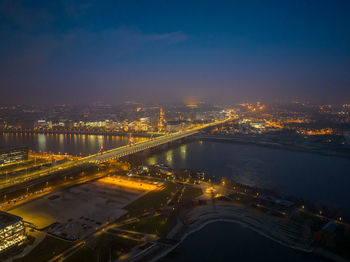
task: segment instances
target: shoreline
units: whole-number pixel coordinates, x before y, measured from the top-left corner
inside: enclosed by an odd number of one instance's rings
[[[75,130],[70,131],[50,130],[12,130],[0,129],[0,133],[9,134],[47,134],[45,135],[57,134],[57,135],[61,134],[66,135],[64,134],[71,135],[86,135],[111,136],[120,136],[129,137],[130,134],[135,137],[148,138],[152,135],[148,133],[142,133],[128,132],[98,131],[91,131],[93,132],[85,131],[73,131]],[[156,133],[152,136],[156,137],[160,136],[163,134],[158,134]]]
[[[314,252],[312,250],[308,251],[306,250],[300,249],[294,246],[289,246],[274,238],[251,226],[242,222],[232,219],[214,218],[216,219],[211,219],[207,221],[203,221],[203,223],[197,227],[186,233],[182,236],[179,242],[172,247],[167,250],[166,250],[150,261],[155,262],[164,257],[165,257],[175,249],[187,239],[187,237],[201,230],[210,224],[220,222],[231,223],[240,225],[242,227],[247,228],[262,236],[280,244],[281,245],[290,248],[301,251],[302,252],[310,253]]]
[[[230,223],[235,224],[252,231],[261,236],[275,242],[284,247],[293,249],[299,252],[307,253],[337,262],[349,262],[349,260],[337,254],[322,248],[312,246],[312,243],[308,236],[303,236],[298,234],[288,233],[285,228],[293,225],[286,221],[274,218],[250,209],[242,208],[236,205],[228,205],[225,203],[219,203],[214,206],[210,205],[200,206],[189,211],[188,223],[175,231],[174,237],[169,239],[177,240],[175,244],[171,246],[165,246],[160,243],[149,248],[146,252],[144,251],[128,261],[148,261],[155,262],[165,257],[173,251],[187,239],[187,237],[201,230],[210,224],[217,223]],[[178,227],[178,224],[173,227]]]
[[[298,251],[317,255],[318,256],[329,259],[336,262],[348,262],[350,261],[340,256],[329,251],[318,248],[310,248],[310,250],[303,249],[293,245],[289,245],[275,238],[270,236],[258,229],[246,223],[234,219],[220,218],[214,218],[206,221],[202,221],[202,223],[183,235],[178,243],[171,247],[161,252],[149,261],[151,262],[155,262],[165,257],[173,251],[187,239],[191,235],[201,230],[207,226],[214,223],[229,223],[236,224],[244,228],[247,228],[261,236],[271,240],[285,247],[293,249]],[[140,260],[136,259],[135,261],[143,261],[141,256]]]
[[[150,255],[154,252],[154,257],[151,257],[149,261],[155,262],[166,256],[170,253],[186,240],[188,236],[203,229],[205,227],[210,224],[220,222],[231,223],[236,224],[249,229],[261,236],[271,240],[285,247],[300,251],[300,252],[313,253],[314,249],[307,244],[300,244],[289,242],[283,234],[279,240],[278,233],[269,227],[269,221],[273,223],[273,220],[265,221],[258,223],[254,225],[254,219],[249,218],[254,213],[250,211],[245,210],[249,216],[249,217],[235,214],[233,210],[226,211],[227,206],[223,206],[218,206],[222,210],[213,211],[210,206],[203,207],[203,210],[193,210],[193,212],[200,212],[192,218],[192,223],[188,224],[188,228],[182,226],[175,234],[179,234],[179,241],[172,246],[165,249],[156,250],[149,249],[148,252],[142,254],[141,257],[136,257],[129,261],[142,261],[143,257]]]
[[[350,153],[348,154],[340,153],[336,151],[334,151],[324,152],[324,149],[310,149],[299,146],[286,145],[275,142],[267,143],[260,142],[254,141],[249,141],[239,140],[235,138],[218,138],[212,137],[214,138],[206,137],[197,137],[198,140],[215,142],[222,143],[228,142],[229,143],[233,143],[245,145],[249,145],[273,149],[284,150],[294,152],[301,152],[305,153],[314,154],[330,157],[338,157],[348,159],[350,159]]]

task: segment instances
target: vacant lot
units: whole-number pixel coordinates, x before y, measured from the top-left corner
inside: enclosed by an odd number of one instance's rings
[[[55,192],[42,198],[26,203],[10,211],[10,213],[23,217],[24,220],[34,224],[39,228],[44,228],[56,222],[61,224],[61,231],[67,230],[71,232],[75,232],[74,228],[79,228],[79,226],[90,227],[114,220],[127,212],[121,208],[134,201],[148,191],[141,188],[123,187],[122,183],[116,184],[103,182],[103,180],[100,180],[69,188],[61,191]],[[77,232],[73,234],[79,234]]]

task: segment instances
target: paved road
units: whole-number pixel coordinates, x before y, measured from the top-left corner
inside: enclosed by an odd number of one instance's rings
[[[92,155],[76,160],[69,161],[55,166],[46,168],[39,170],[17,177],[9,179],[0,179],[0,190],[5,188],[23,183],[32,180],[51,175],[55,173],[86,165],[93,163],[97,163],[96,164],[108,161],[112,159],[117,159],[121,157],[133,154],[141,151],[159,146],[174,141],[193,135],[205,128],[218,125],[224,123],[231,119],[229,118],[224,120],[202,125],[191,129],[165,135],[148,140],[120,147],[100,153]]]

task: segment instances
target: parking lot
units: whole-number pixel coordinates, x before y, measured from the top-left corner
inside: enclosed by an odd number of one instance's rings
[[[122,208],[147,192],[146,188],[125,187],[120,183],[109,183],[104,179],[87,183],[49,194],[44,197],[26,203],[10,211],[10,213],[23,217],[24,221],[32,223],[39,228],[47,228],[47,232],[70,239],[75,239],[110,221],[114,220],[127,212]]]

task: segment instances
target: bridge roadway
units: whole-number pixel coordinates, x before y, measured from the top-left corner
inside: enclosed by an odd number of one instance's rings
[[[217,121],[187,130],[174,133],[154,138],[150,140],[140,142],[120,147],[103,152],[92,155],[76,160],[69,161],[58,165],[39,170],[26,174],[18,176],[11,178],[0,178],[0,190],[8,187],[13,186],[36,179],[43,178],[55,173],[65,171],[70,169],[79,167],[85,165],[97,164],[129,155],[162,145],[187,137],[191,136],[197,133],[203,129],[209,127],[215,126],[223,123],[231,119],[230,118],[221,121]]]
[[[140,142],[130,145],[123,146],[115,149],[110,150],[84,158],[82,161],[86,161],[95,163],[99,163],[126,156],[152,148],[178,140],[195,134],[199,132],[199,128],[194,130],[191,130],[173,134],[171,135],[167,135],[156,138],[149,140]]]
[[[127,145],[92,155],[75,161],[80,161],[84,163],[96,163],[96,164],[108,161],[114,159],[116,159],[152,148],[187,137],[191,136],[197,133],[203,129],[209,127],[218,125],[223,123],[229,120],[229,118],[224,120],[202,125],[191,129],[157,137],[150,140],[135,143],[131,145]]]

